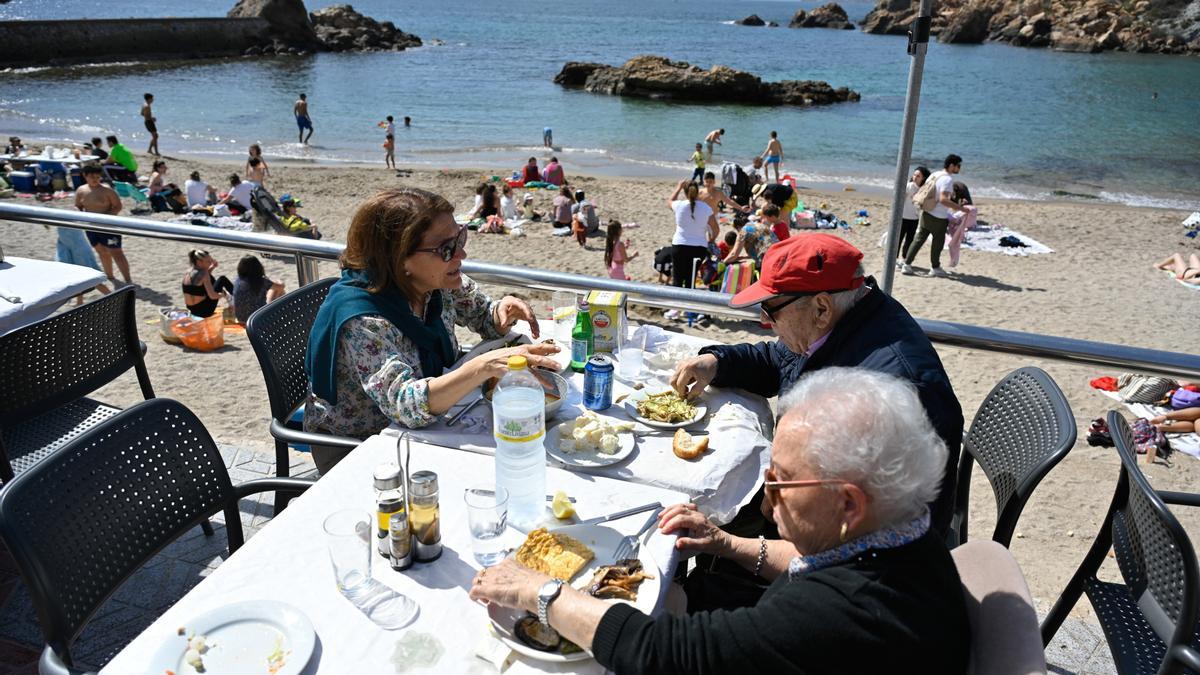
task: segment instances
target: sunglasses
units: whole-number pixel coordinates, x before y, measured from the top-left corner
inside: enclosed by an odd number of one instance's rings
[[[465,246],[469,230],[465,225],[460,227],[458,234],[435,247],[414,249],[414,253],[419,252],[424,252],[433,253],[439,256],[443,262],[450,262],[459,249],[465,250]]]
[[[830,485],[849,484],[849,481],[837,479],[817,479],[786,481],[777,480],[777,476],[772,468],[767,468],[764,473],[765,480],[763,484],[764,490],[764,495],[769,505],[774,506],[775,499],[772,491],[777,491],[786,488],[810,487],[826,485]]]
[[[811,294],[793,294],[788,296],[786,300],[772,307],[765,302],[760,304],[760,309],[768,318],[774,324],[777,320],[776,314],[789,305],[804,297],[807,297]]]

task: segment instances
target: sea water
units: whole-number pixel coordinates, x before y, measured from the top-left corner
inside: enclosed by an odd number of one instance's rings
[[[545,436],[545,398],[541,386],[530,376],[534,386],[505,386],[505,381],[514,374],[511,370],[501,382],[493,396],[492,402],[495,437],[497,445],[495,459],[497,487],[504,487],[509,493],[508,520],[520,529],[532,529],[546,517],[546,480],[544,440]]]

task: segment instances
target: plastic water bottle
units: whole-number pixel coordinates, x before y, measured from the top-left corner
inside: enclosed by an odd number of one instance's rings
[[[497,444],[495,459],[497,487],[504,487],[509,493],[509,520],[521,529],[533,528],[545,518],[546,503],[544,438],[545,434],[545,400],[542,386],[529,370],[526,356],[511,356],[508,361],[508,372],[500,379],[492,398],[494,436]]]

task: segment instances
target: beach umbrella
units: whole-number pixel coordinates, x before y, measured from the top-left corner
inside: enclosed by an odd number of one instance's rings
[[[897,255],[895,242],[899,236],[903,202],[909,171],[910,157],[918,110],[925,57],[928,45],[932,0],[920,0],[918,14],[908,34],[909,38],[907,51],[911,58],[900,143],[898,152],[889,228],[885,243],[885,265],[883,271],[882,290],[890,295],[894,279]]]

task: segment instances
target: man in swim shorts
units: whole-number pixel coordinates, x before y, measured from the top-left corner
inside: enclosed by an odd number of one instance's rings
[[[771,131],[769,143],[761,156],[765,161],[766,167],[764,173],[764,177],[770,178],[768,174],[772,166],[774,167],[776,184],[780,181],[780,168],[783,157],[783,152],[782,147],[777,135],[777,131]]]
[[[714,149],[714,144],[718,145],[722,144],[721,139],[725,132],[725,128],[722,128],[711,131],[704,139],[706,146],[707,156],[711,161]]]
[[[144,102],[141,109],[141,114],[144,119],[144,124],[147,131],[151,134],[151,138],[147,153],[159,156],[160,154],[158,147],[158,133],[156,125],[156,119],[152,112],[152,105],[155,97],[150,93],[144,93]]]
[[[75,191],[75,207],[82,211],[110,215],[118,215],[122,209],[120,198],[112,188],[101,184],[101,168],[94,166],[86,166],[81,170],[86,183]],[[86,236],[98,255],[106,277],[113,279],[113,263],[115,262],[126,285],[131,283],[130,268],[122,248],[122,237],[117,235],[87,231]]]
[[[299,129],[299,142],[306,145],[313,132],[313,126],[308,112],[306,94],[300,93],[299,98],[294,105],[294,113],[297,125]],[[304,133],[307,128],[308,133],[306,138]]]
[[[546,148],[552,148],[553,146],[552,131],[551,127],[548,126],[543,128],[543,143]]]

